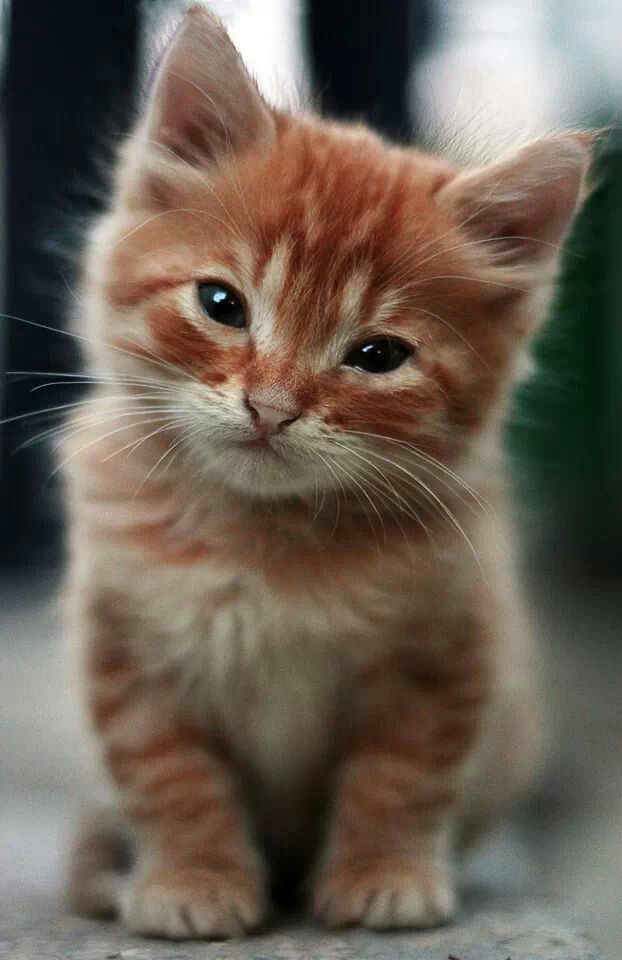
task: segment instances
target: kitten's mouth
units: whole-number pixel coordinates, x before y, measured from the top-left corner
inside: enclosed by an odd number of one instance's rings
[[[277,451],[276,451],[269,438],[265,437],[256,437],[251,439],[241,441],[240,444],[244,449],[248,449],[260,452],[279,459],[283,459]]]

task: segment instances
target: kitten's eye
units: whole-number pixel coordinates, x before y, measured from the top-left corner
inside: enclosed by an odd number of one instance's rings
[[[230,288],[218,283],[207,282],[198,284],[198,295],[201,306],[205,313],[212,319],[217,322],[231,327],[242,328],[246,325],[244,306],[238,297]]]
[[[401,342],[389,338],[381,337],[369,341],[356,347],[347,354],[343,361],[344,365],[350,366],[363,371],[376,374],[388,373],[396,369],[411,355],[412,351]]]

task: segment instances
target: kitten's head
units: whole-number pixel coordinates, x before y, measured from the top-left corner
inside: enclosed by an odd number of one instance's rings
[[[431,474],[433,459],[451,467],[489,420],[510,380],[515,352],[545,304],[543,297],[577,201],[589,150],[588,137],[571,133],[537,141],[505,162],[466,171],[415,150],[392,147],[366,129],[276,113],[263,101],[218,21],[198,7],[182,23],[159,67],[146,111],[121,160],[113,209],[95,233],[88,272],[96,339],[120,348],[96,359],[119,374],[161,382],[173,434],[198,470],[252,496],[298,496],[339,487],[383,490],[410,455]]]

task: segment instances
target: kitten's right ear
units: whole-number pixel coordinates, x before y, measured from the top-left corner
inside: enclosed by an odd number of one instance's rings
[[[270,109],[261,96],[220,21],[203,7],[195,4],[187,13],[170,42],[155,73],[144,119],[139,134],[144,146],[164,160],[179,160],[186,164],[206,166],[222,157],[239,154],[258,142],[270,140],[274,135],[274,119]]]

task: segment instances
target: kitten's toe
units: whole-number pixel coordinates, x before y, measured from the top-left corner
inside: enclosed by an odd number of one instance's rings
[[[455,910],[455,894],[447,869],[434,865],[379,860],[362,866],[354,861],[333,867],[325,872],[317,884],[314,901],[314,913],[332,927],[358,923],[376,929],[400,928],[404,927],[425,928],[442,924],[451,918]]]
[[[127,890],[122,900],[121,911],[124,922],[129,929],[140,934],[179,939],[195,938],[222,939],[240,936],[259,925],[265,916],[266,908],[265,895],[262,881],[252,874],[236,869],[187,868],[183,869],[159,869],[137,878]]]

